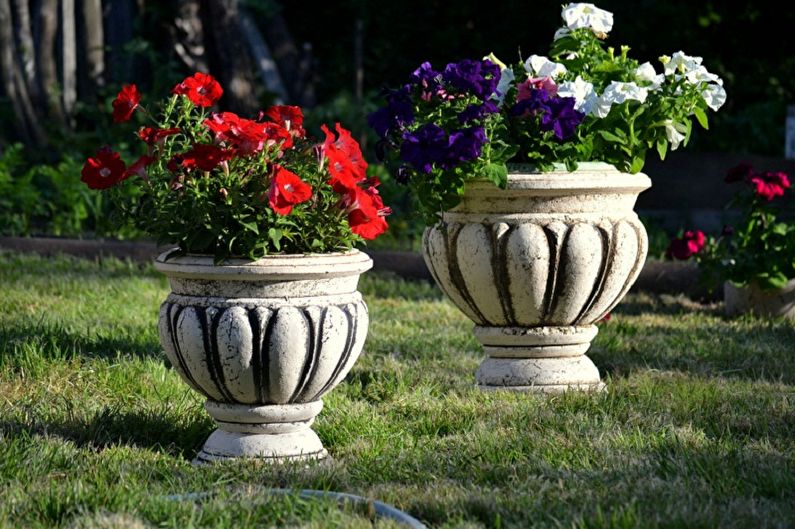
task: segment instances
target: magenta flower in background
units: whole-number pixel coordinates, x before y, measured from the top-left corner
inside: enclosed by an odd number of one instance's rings
[[[772,200],[778,196],[783,196],[786,189],[790,188],[790,182],[787,174],[783,172],[778,172],[768,171],[761,173],[755,173],[750,177],[748,181],[754,188],[755,193],[760,197],[768,201]]]
[[[706,243],[706,236],[701,230],[688,230],[680,237],[672,239],[666,254],[667,258],[672,258],[680,260],[686,260],[702,251]]]

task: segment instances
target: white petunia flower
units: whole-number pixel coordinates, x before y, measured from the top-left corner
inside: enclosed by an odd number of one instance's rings
[[[525,61],[524,66],[525,70],[533,77],[537,78],[546,77],[555,78],[565,74],[567,71],[566,67],[560,63],[556,63],[543,56],[532,55]]]
[[[725,89],[721,86],[717,84],[711,84],[706,87],[702,93],[702,96],[707,104],[712,110],[716,111],[725,103],[727,96]]]
[[[557,95],[561,97],[571,97],[575,99],[575,104],[574,109],[579,111],[587,115],[592,115],[595,113],[599,99],[594,89],[593,84],[584,80],[579,75],[574,81],[568,81],[561,83],[558,87]]]
[[[647,88],[653,91],[659,89],[664,80],[664,74],[657,74],[653,66],[649,62],[645,62],[637,68],[635,75],[637,80],[640,81],[650,82],[652,84]]]
[[[679,73],[686,74],[691,71],[696,70],[701,64],[703,60],[701,57],[689,56],[680,51],[675,53],[674,53],[668,62],[664,63],[664,74],[667,76],[671,75],[678,71]]]
[[[508,91],[515,80],[515,75],[512,69],[500,60],[492,53],[485,57],[484,60],[488,59],[494,64],[500,67],[501,71],[500,80],[496,88],[497,93],[492,96],[492,99],[496,100],[501,105]]]
[[[586,3],[572,3],[563,8],[562,15],[568,29],[573,30],[583,28],[589,28],[598,35],[610,33],[613,25],[613,13],[597,8],[594,4]]]
[[[715,83],[722,86],[723,84],[723,80],[715,74],[711,73],[703,66],[698,66],[697,68],[688,72],[685,76],[688,82],[692,84],[697,84],[701,82],[711,83]]]
[[[644,103],[648,95],[648,88],[639,87],[635,82],[623,82],[613,81],[605,90],[601,97],[601,101],[613,104],[620,104],[628,100],[635,100]]]
[[[685,135],[678,131],[671,120],[666,120],[665,125],[665,130],[667,139],[671,145],[671,149],[672,151],[677,149],[685,138]]]

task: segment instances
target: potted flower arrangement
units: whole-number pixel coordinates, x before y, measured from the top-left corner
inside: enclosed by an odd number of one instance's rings
[[[369,116],[369,123],[381,139],[377,150],[395,169],[396,178],[414,190],[428,226],[423,241],[425,260],[441,289],[476,324],[475,333],[488,355],[476,375],[480,387],[543,391],[601,388],[598,370],[584,354],[597,331],[594,324],[612,309],[626,293],[642,268],[647,249],[646,232],[632,209],[639,193],[651,186],[648,178],[640,173],[649,150],[662,156],[690,140],[694,119],[707,128],[707,111],[718,109],[727,98],[720,79],[702,66],[702,59],[679,52],[660,58],[660,67],[631,59],[628,47],[606,47],[604,41],[613,24],[613,15],[590,4],[576,3],[562,8],[563,26],[555,33],[549,56],[533,55],[517,64],[506,65],[492,54],[480,60],[466,59],[437,70],[428,61],[420,65],[401,88],[385,91],[386,105]]]
[[[792,219],[792,199],[786,201],[791,185],[787,174],[780,171],[757,171],[751,165],[744,163],[729,170],[724,181],[745,184],[727,207],[740,210],[739,220],[733,225],[726,225],[719,237],[707,237],[701,230],[689,230],[672,240],[668,250],[669,257],[683,260],[693,258],[698,262],[705,281],[714,285],[723,284],[725,308],[728,315],[750,312],[765,316],[783,316],[795,320],[795,223]]]
[[[317,142],[307,136],[300,107],[272,106],[251,120],[229,112],[209,112],[222,94],[222,88],[209,74],[197,73],[176,85],[157,114],[144,109],[136,85],[125,85],[113,103],[114,122],[128,121],[136,110],[153,122],[137,131],[147,152],[127,167],[118,153],[104,147],[85,162],[81,179],[92,189],[107,189],[125,215],[160,242],[177,247],[158,256],[154,266],[168,277],[172,290],[160,309],[159,326],[161,343],[176,371],[189,386],[208,398],[205,407],[218,426],[196,459],[200,462],[237,458],[255,458],[267,461],[322,458],[327,453],[310,426],[322,407],[321,397],[343,379],[361,352],[368,325],[368,311],[357,290],[358,276],[373,264],[367,255],[353,248],[357,242],[374,238],[385,231],[388,211],[378,193],[378,180],[366,176],[367,163],[351,134],[337,123],[334,132],[323,126],[325,141]],[[133,201],[122,201],[121,185],[135,188]]]

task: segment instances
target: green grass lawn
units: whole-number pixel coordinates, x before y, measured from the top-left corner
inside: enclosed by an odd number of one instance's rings
[[[334,459],[325,465],[275,467],[245,464],[195,467],[189,463],[214,427],[196,395],[166,366],[156,333],[157,308],[167,292],[167,282],[153,271],[117,261],[97,263],[66,258],[51,260],[0,252],[0,527],[136,528],[373,527],[369,513],[301,499],[294,495],[271,497],[263,490],[270,487],[326,489],[363,495],[395,505],[433,527],[795,527],[795,325],[789,322],[723,318],[719,305],[702,306],[682,297],[631,295],[602,328],[590,352],[610,390],[597,395],[571,393],[552,397],[475,390],[474,373],[481,356],[469,322],[430,285],[369,274],[361,282],[373,319],[365,352],[345,382],[329,394],[315,428]],[[175,500],[168,495],[208,491],[206,497]],[[374,527],[398,527],[378,521]]]

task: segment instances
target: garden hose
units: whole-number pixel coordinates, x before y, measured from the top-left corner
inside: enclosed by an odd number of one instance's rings
[[[382,502],[347,493],[305,489],[298,491],[298,497],[306,499],[311,498],[333,499],[342,505],[350,504],[364,506],[372,506],[376,516],[393,520],[412,529],[428,529],[421,522],[404,512]],[[173,501],[192,501],[204,499],[212,494],[208,492],[194,492],[196,493],[176,494],[164,496],[165,499]],[[263,489],[266,494],[277,495],[293,495],[296,491],[289,489],[275,488]]]

